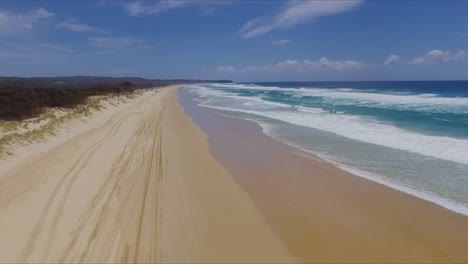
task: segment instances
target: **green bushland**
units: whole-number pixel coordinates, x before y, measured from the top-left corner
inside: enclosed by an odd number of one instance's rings
[[[45,109],[54,107],[67,108],[73,108],[85,104],[88,98],[92,96],[98,96],[116,94],[116,95],[133,93],[137,89],[130,83],[126,82],[116,86],[102,85],[98,85],[86,88],[73,89],[61,88],[34,88],[30,89],[26,88],[8,87],[0,88],[0,120],[10,121],[15,120],[21,120],[34,117],[44,113]]]
[[[99,111],[104,107],[102,103],[108,99],[113,98],[118,100],[115,102],[109,101],[112,105],[126,102],[127,100],[135,97],[141,92],[137,89],[145,89],[142,87],[135,88],[126,82],[118,86],[104,86],[102,85],[79,89],[49,88],[36,89],[24,88],[0,88],[0,159],[13,154],[13,145],[23,145],[44,140],[48,136],[53,136],[65,121],[85,116],[91,115],[93,111]],[[37,126],[33,130],[31,126]]]

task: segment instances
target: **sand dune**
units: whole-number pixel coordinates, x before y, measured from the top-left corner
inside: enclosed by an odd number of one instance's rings
[[[165,89],[158,92],[149,91],[122,107],[116,108],[101,116],[98,125],[83,124],[76,134],[60,144],[51,143],[30,157],[9,167],[0,177],[0,262],[231,262],[249,262],[293,261],[282,243],[270,229],[247,196],[235,183],[224,169],[211,157],[203,133],[194,126],[177,103],[175,89]]]

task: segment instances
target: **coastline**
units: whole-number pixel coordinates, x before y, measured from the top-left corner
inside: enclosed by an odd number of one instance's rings
[[[260,126],[254,122],[223,116],[223,111],[196,106],[183,92],[179,92],[179,98],[186,112],[203,131],[207,134],[213,156],[222,163],[239,183],[249,194],[272,227],[286,243],[295,257],[304,262],[468,262],[468,255],[464,249],[468,244],[468,240],[462,235],[468,231],[468,217],[453,212],[440,206],[380,184],[346,172],[329,163],[291,146],[273,139],[264,134]]]
[[[0,262],[54,262],[58,263],[85,262],[246,263],[341,262],[418,262],[467,262],[468,218],[431,203],[346,172],[329,163],[265,135],[256,123],[225,116],[221,112],[198,106],[177,87],[148,91],[126,103],[102,111],[84,122],[73,123],[70,129],[45,142],[28,146],[31,152],[12,163],[3,159],[0,177],[0,247],[3,251]]]

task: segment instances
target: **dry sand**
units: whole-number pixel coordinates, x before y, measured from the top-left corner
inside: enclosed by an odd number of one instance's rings
[[[166,262],[294,262],[286,247],[272,230],[246,194],[215,159],[211,157],[204,134],[194,126],[177,103],[175,89],[165,89],[158,92],[149,91],[122,106],[107,110],[97,118],[76,128],[74,134],[54,139],[38,148],[30,148],[30,153],[0,163],[0,262]]]

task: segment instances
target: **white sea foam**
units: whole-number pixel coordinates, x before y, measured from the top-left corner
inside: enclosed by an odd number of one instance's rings
[[[313,154],[333,164],[338,167],[355,175],[378,183],[417,197],[424,200],[437,204],[447,209],[461,214],[468,215],[468,207],[466,204],[452,200],[435,193],[420,189],[415,186],[409,186],[409,185],[394,181],[386,177],[350,166],[343,165],[342,163],[336,161],[336,158],[326,154],[312,151],[300,145],[292,143],[293,142],[284,141],[284,143]],[[274,132],[274,128],[267,124],[254,119],[249,119],[259,124],[265,134],[275,139],[278,139]]]
[[[410,95],[408,94],[404,95],[396,94],[374,93],[351,91],[342,91],[330,89],[308,89],[302,88],[297,92],[310,96],[314,96],[337,99],[350,99],[356,102],[364,101],[365,102],[373,102],[381,104],[396,104],[403,105],[412,104],[421,105],[425,104],[432,105],[464,106],[468,107],[468,98],[440,97],[434,94],[416,94]]]
[[[465,164],[468,164],[468,140],[446,137],[425,135],[402,129],[389,124],[382,123],[376,120],[359,116],[336,113],[330,113],[319,108],[309,108],[301,106],[297,106],[294,108],[284,104],[274,103],[264,100],[260,96],[253,99],[250,97],[237,95],[217,90],[197,87],[194,91],[203,97],[211,99],[200,104],[203,106],[225,110],[242,112],[266,117],[301,126],[309,127],[326,131],[355,140],[420,154],[444,160],[452,161]],[[245,106],[245,102],[250,102]]]
[[[318,114],[325,113],[327,112],[319,108],[313,108],[301,106],[295,106],[295,110],[296,109],[299,111],[307,113],[313,113]]]
[[[316,88],[284,88],[272,86],[264,86],[240,84],[214,84],[210,87],[220,88],[235,89],[243,90],[242,89],[261,91],[279,91],[291,94],[294,98],[308,96],[319,97],[336,101],[343,105],[364,105],[368,104],[375,105],[396,105],[402,108],[406,108],[416,110],[436,110],[444,112],[453,111],[460,113],[468,113],[468,98],[464,97],[441,97],[435,94],[430,94],[426,93],[420,94],[411,94],[404,92],[378,93],[373,90],[358,90],[350,88],[336,88],[332,89]]]

